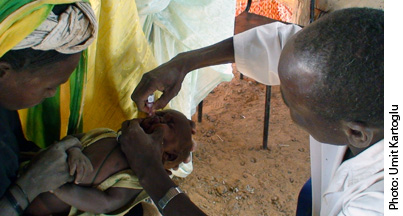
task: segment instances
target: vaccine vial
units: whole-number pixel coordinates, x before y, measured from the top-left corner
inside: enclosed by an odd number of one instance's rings
[[[152,107],[154,102],[154,94],[150,94],[148,97],[146,104],[147,107],[151,110]]]

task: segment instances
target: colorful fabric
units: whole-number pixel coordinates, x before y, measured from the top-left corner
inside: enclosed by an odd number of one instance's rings
[[[88,75],[86,81],[85,98],[85,102],[83,106],[83,127],[84,131],[100,127],[109,128],[116,130],[120,128],[123,121],[140,116],[134,103],[131,99],[131,95],[135,87],[140,81],[143,74],[151,70],[157,66],[156,62],[142,30],[140,24],[135,1],[119,0],[90,0],[93,9],[99,23],[99,30],[97,40],[88,48]]]
[[[89,3],[79,2],[69,6],[64,12],[59,15],[54,14],[51,10],[49,15],[40,26],[13,48],[11,50],[16,50],[30,48],[37,50],[55,50],[61,53],[70,54],[79,52],[87,48],[93,41],[95,39],[98,25],[93,12]]]
[[[287,22],[292,22],[293,14],[293,12],[292,8],[287,5],[288,2],[283,0],[265,0],[257,1],[253,0],[249,12],[277,20]],[[246,8],[248,0],[237,0],[236,9],[236,16],[243,12]]]
[[[41,104],[29,111],[19,111],[27,137],[42,147],[48,146],[68,134],[78,133],[100,127],[111,128],[115,130],[119,129],[123,121],[138,116],[137,108],[130,97],[132,92],[144,73],[154,68],[157,64],[146,41],[139,22],[135,1],[103,0],[91,0],[90,2],[99,25],[98,32],[98,37],[83,55],[78,67],[71,77],[68,83],[62,85],[59,92],[55,97],[47,99]]]
[[[99,26],[97,36],[80,63],[81,68],[85,72],[74,74],[75,79],[70,79],[69,83],[62,85],[57,96],[44,102],[51,104],[45,108],[38,106],[33,117],[22,116],[22,124],[27,128],[27,118],[33,123],[28,127],[32,132],[26,131],[29,138],[42,146],[49,145],[68,134],[81,132],[100,127],[116,130],[120,128],[123,121],[136,117],[140,117],[136,107],[130,96],[144,73],[150,71],[158,65],[152,51],[157,54],[169,50],[170,55],[164,55],[164,59],[167,60],[177,53],[212,44],[233,35],[233,22],[235,10],[234,2],[227,0],[198,2],[172,1],[168,7],[169,11],[165,10],[157,14],[165,14],[158,19],[154,19],[152,26],[162,34],[163,44],[152,44],[152,50],[147,39],[149,35],[145,37],[137,10],[136,1],[114,0],[89,0],[93,9]],[[232,69],[228,66],[220,66],[212,68],[207,68],[186,77],[181,92],[169,106],[184,113],[189,117],[199,102],[219,83],[232,78]],[[162,22],[169,27],[167,31],[157,25]],[[196,11],[203,11],[203,14],[193,17]],[[174,19],[175,23],[169,24],[177,14],[179,19]],[[177,33],[181,33],[176,40],[173,36]],[[172,44],[176,45],[172,50],[168,49]],[[182,25],[185,20],[187,24]],[[81,91],[83,96],[79,97]],[[166,14],[171,11],[171,15]]]

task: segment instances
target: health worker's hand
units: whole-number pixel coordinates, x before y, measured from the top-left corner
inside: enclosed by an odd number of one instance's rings
[[[163,131],[163,127],[157,127],[152,134],[148,134],[140,127],[140,123],[141,119],[133,119],[122,123],[122,129],[121,127],[122,135],[118,138],[121,145],[121,148],[126,157],[131,168],[140,178],[144,171],[155,168],[158,169],[163,167],[162,160],[162,151]]]
[[[149,72],[144,74],[140,82],[135,89],[132,94],[131,98],[136,104],[139,110],[148,113],[154,113],[156,110],[164,108],[172,98],[176,96],[180,90],[184,78],[189,71],[190,70],[185,69],[184,61],[180,60],[181,56],[183,56],[186,54],[182,54],[163,64]],[[158,90],[163,93],[160,98],[156,100],[151,108],[147,107],[146,103],[149,95],[153,93]]]

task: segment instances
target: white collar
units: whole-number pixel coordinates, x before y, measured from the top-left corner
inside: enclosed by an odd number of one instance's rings
[[[338,192],[342,191],[347,187],[351,186],[376,174],[384,170],[384,140],[381,140],[370,147],[356,156],[345,161],[339,166],[335,172],[329,185],[326,191],[323,195],[324,197],[328,194],[334,192]],[[343,157],[345,156],[341,155]]]

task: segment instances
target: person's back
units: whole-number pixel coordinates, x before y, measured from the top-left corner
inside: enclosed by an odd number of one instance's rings
[[[365,8],[350,8],[331,13],[308,26],[291,38],[285,46],[281,55],[278,69],[283,99],[289,108],[292,119],[312,136],[315,140],[311,140],[311,155],[312,167],[318,166],[322,169],[312,169],[312,178],[314,205],[314,214],[329,215],[336,215],[340,213],[351,215],[383,214],[383,116],[383,81],[384,73],[383,62],[384,32],[383,11]],[[341,146],[337,151],[326,151],[328,145],[323,143]],[[321,143],[315,146],[316,141]]]

